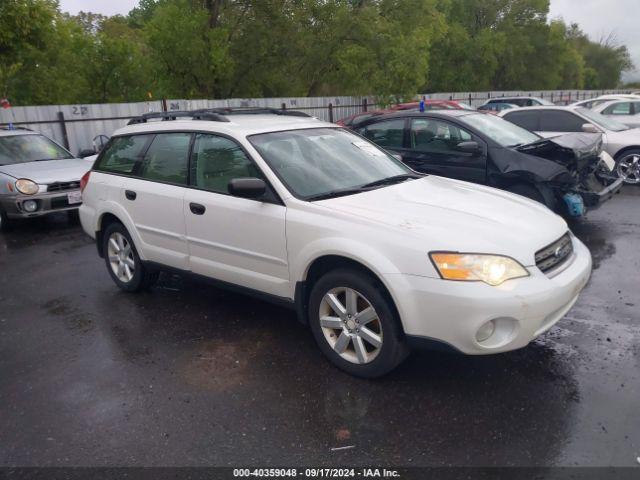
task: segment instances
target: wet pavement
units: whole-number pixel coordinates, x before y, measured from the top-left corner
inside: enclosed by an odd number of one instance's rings
[[[111,280],[91,241],[64,216],[24,223],[0,238],[0,466],[211,465],[392,465],[396,466],[439,465],[597,465],[634,466],[640,454],[640,189],[628,189],[583,221],[572,224],[573,231],[592,249],[595,271],[577,304],[555,328],[523,350],[495,356],[472,357],[434,352],[415,353],[391,375],[375,381],[357,380],[333,368],[316,349],[310,331],[297,323],[293,312],[259,301],[173,276],[162,276],[159,285],[148,293],[133,295],[120,292]],[[355,446],[349,450],[331,451],[340,446]]]

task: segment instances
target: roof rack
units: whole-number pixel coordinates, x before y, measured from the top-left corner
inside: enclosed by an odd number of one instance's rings
[[[144,123],[152,119],[158,119],[162,121],[171,121],[180,118],[190,117],[194,120],[204,120],[224,122],[229,122],[228,119],[216,112],[210,112],[197,110],[195,111],[181,111],[157,112],[147,113],[132,119],[128,122],[128,125]]]
[[[265,107],[222,107],[218,108],[213,108],[196,110],[195,112],[208,113],[214,113],[223,115],[244,114],[270,114],[286,116],[306,117],[311,118],[312,116],[304,112],[279,108]]]
[[[241,114],[269,114],[311,118],[312,116],[304,112],[293,110],[270,108],[212,108],[208,109],[200,109],[188,111],[151,112],[131,119],[127,125],[145,123],[149,120],[171,121],[180,118],[191,118],[194,120],[203,120],[223,122],[229,122],[228,115]]]

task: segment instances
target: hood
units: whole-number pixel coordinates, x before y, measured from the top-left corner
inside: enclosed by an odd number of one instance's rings
[[[497,254],[511,256],[526,266],[534,265],[535,252],[556,240],[568,230],[566,222],[560,217],[538,203],[523,197],[488,187],[435,176],[428,177],[366,192],[322,201],[317,203],[360,220],[384,226],[400,235],[404,243],[417,240],[421,250],[432,251],[440,250]]]
[[[551,138],[543,139],[533,143],[521,146],[517,148],[519,152],[543,158],[560,164],[572,172],[581,172],[587,169],[595,168],[599,161],[599,156],[602,150],[602,135],[589,133],[573,133]]]
[[[87,171],[91,169],[93,162],[82,159],[66,159],[62,160],[55,160],[32,162],[0,166],[0,171],[17,179],[22,178],[29,179],[41,185],[49,184],[59,182],[78,181]]]

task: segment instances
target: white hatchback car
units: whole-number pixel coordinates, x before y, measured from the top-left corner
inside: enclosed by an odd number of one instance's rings
[[[357,376],[374,377],[387,373],[406,357],[410,346],[437,341],[466,354],[490,354],[521,348],[553,326],[574,304],[592,272],[589,250],[572,234],[563,219],[534,201],[499,190],[434,176],[419,176],[387,152],[350,131],[295,112],[271,110],[223,111],[145,115],[116,133],[82,182],[83,204],[79,213],[84,230],[97,240],[98,249],[114,282],[125,291],[137,291],[151,284],[158,271],[166,269],[204,277],[296,308],[300,321],[308,323],[321,350],[335,365]]]

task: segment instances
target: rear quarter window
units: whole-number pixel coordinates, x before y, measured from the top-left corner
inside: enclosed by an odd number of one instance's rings
[[[110,173],[125,174],[132,174],[136,165],[141,159],[147,145],[152,135],[138,135],[118,137],[113,139],[103,152],[94,170]]]

